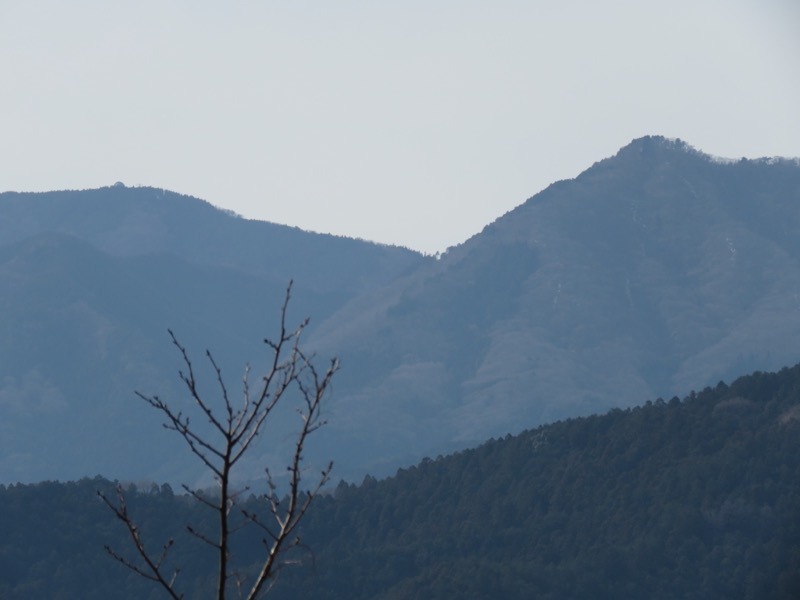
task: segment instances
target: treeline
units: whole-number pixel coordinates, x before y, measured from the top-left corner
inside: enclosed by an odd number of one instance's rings
[[[800,598],[800,365],[772,374],[757,373],[683,398],[650,402],[640,407],[556,423],[443,458],[425,461],[381,482],[369,477],[359,486],[344,483],[317,501],[304,523],[302,538],[310,551],[302,565],[284,568],[270,597],[283,599],[445,599],[524,598],[779,599]],[[97,489],[113,492],[113,483],[100,478],[75,482],[0,487],[0,599],[157,598],[158,591],[104,554],[104,543],[127,551],[124,529],[96,496]],[[157,549],[167,535],[175,535],[184,567],[179,577],[188,598],[206,598],[213,558],[199,542],[185,538],[184,523],[211,527],[202,508],[165,486],[128,491],[131,510],[143,516],[143,528]],[[257,537],[243,537],[234,557],[244,564],[260,549]]]

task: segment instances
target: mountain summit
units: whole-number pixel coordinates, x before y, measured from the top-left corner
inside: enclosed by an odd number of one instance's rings
[[[244,364],[264,356],[261,340],[272,333],[289,278],[296,280],[290,318],[297,321],[309,315],[321,320],[350,298],[431,260],[411,251],[240,218],[200,200],[159,189],[115,186],[96,190],[0,194],[0,456],[0,481],[78,478],[87,474],[108,473],[115,477],[193,483],[197,468],[160,426],[160,421],[133,394],[135,389],[173,399],[184,397],[176,375],[180,366],[166,330],[170,327],[200,362],[206,348],[213,350],[232,386],[241,380]]]
[[[202,201],[162,190],[119,186],[95,190],[33,194],[0,193],[0,472],[4,481],[76,478],[99,473],[120,478],[194,483],[195,467],[133,393],[133,389],[171,399],[180,393],[176,372],[180,365],[165,330],[171,327],[195,357],[210,347],[233,386],[247,360],[257,368],[261,339],[270,333],[289,277],[296,281],[291,317],[313,317],[308,344],[321,357],[340,356],[342,364],[326,414],[329,423],[308,453],[335,459],[338,478],[386,473],[400,464],[548,422],[697,390],[754,370],[775,370],[800,360],[800,163],[794,159],[722,160],[705,155],[677,139],[640,138],[572,179],[555,183],[436,260],[409,251],[237,218]],[[256,477],[272,451],[267,443],[253,462]]]
[[[598,162],[572,180],[557,182],[485,228],[481,233],[403,279],[354,300],[317,329],[317,342],[323,351],[340,347],[345,373],[348,365],[357,366],[337,389],[340,400],[333,427],[362,442],[372,456],[394,456],[475,442],[545,422],[699,389],[748,371],[776,369],[800,359],[800,168],[798,161],[774,159],[727,161],[705,155],[680,141],[648,136],[634,141],[612,157]]]

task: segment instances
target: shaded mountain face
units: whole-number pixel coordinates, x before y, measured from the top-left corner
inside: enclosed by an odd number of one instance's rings
[[[319,432],[308,454],[312,460],[334,458],[337,477],[360,479],[365,472],[389,473],[398,465],[561,418],[589,414],[704,387],[752,370],[773,370],[798,361],[800,345],[800,165],[790,160],[717,161],[678,142],[655,137],[639,139],[571,180],[555,183],[437,260],[404,250],[242,219],[191,198],[156,189],[116,187],[90,191],[0,195],[0,481],[29,481],[99,474],[192,483],[197,475],[191,458],[132,391],[182,399],[176,372],[181,366],[165,332],[170,326],[199,362],[206,347],[212,349],[234,387],[245,363],[265,357],[260,339],[273,333],[288,278],[296,280],[290,320],[313,317],[308,344],[323,358],[340,355],[342,363],[325,416],[330,424]],[[272,446],[264,441],[253,461],[253,475],[259,474]]]
[[[251,362],[255,373],[267,355],[260,340],[276,333],[279,311],[289,278],[295,279],[289,317],[293,324],[310,315],[321,319],[350,298],[428,260],[414,252],[237,218],[199,200],[155,189],[114,187],[94,191],[0,195],[0,481],[77,478],[89,473],[193,483],[200,474],[182,446],[161,428],[158,416],[134,395],[134,389],[178,402],[186,397],[178,379],[179,357],[166,332],[171,327],[202,369],[205,348],[211,349],[237,394],[245,363]]]
[[[345,368],[337,390],[336,414],[331,418],[331,449],[350,441],[354,463],[373,456],[372,470],[380,472],[379,460],[405,461],[565,417],[587,414],[703,387],[752,369],[776,369],[800,358],[800,171],[798,161],[766,160],[729,162],[712,159],[678,141],[643,137],[569,181],[557,182],[435,262],[390,285],[353,300],[318,329],[315,341],[322,353],[338,348]]]

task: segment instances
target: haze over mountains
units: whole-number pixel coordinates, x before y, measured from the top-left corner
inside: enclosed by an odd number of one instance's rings
[[[206,347],[213,350],[231,383],[240,381],[244,363],[263,357],[261,339],[275,331],[280,306],[289,278],[296,278],[290,317],[296,322],[310,314],[321,320],[350,297],[425,262],[426,258],[407,250],[317,234],[236,217],[199,200],[156,189],[115,187],[87,191],[0,195],[0,307],[2,311],[0,369],[0,479],[8,481],[79,477],[86,473],[119,473],[123,477],[175,480],[193,475],[195,467],[182,454],[183,448],[160,428],[160,421],[133,394],[134,389],[172,399],[183,397],[176,374],[180,366],[166,330],[171,327],[199,362]]]
[[[87,191],[0,195],[0,480],[71,479],[91,474],[176,481],[197,476],[189,458],[132,393],[178,394],[177,359],[165,331],[169,326],[197,356],[211,347],[232,382],[239,381],[244,361],[257,362],[260,340],[272,331],[287,280],[295,278],[292,317],[312,316],[309,344],[322,357],[340,355],[342,364],[316,452],[334,458],[338,477],[385,473],[403,463],[564,417],[588,414],[699,389],[753,370],[774,370],[800,359],[800,164],[794,160],[718,161],[678,141],[652,137],[639,139],[570,180],[555,183],[437,260],[405,250],[238,218],[198,200],[151,188],[113,187]]]

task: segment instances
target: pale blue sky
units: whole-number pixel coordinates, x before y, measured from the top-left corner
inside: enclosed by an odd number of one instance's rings
[[[550,1],[324,1],[94,0],[0,0],[0,190],[33,191],[98,187],[122,181],[128,185],[149,185],[194,195],[252,218],[405,246],[432,253],[461,242],[555,180],[572,177],[636,137],[652,133],[681,138],[701,150],[724,157],[800,156],[800,4],[796,0]]]

